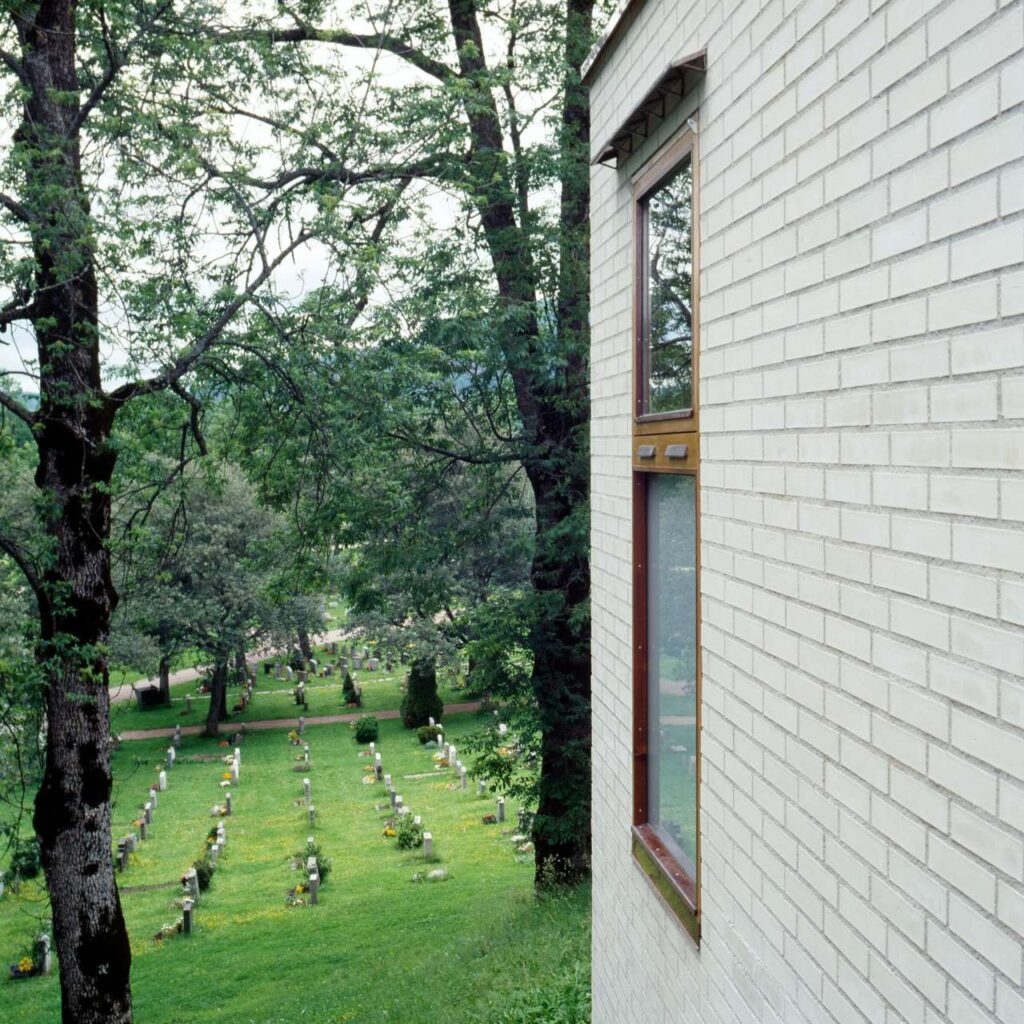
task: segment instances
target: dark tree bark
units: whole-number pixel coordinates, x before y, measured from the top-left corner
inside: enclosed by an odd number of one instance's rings
[[[170,685],[170,666],[171,662],[170,657],[166,655],[162,655],[159,664],[159,690],[161,703],[168,706],[171,704]]]
[[[448,0],[462,78],[478,87],[465,93],[472,157],[469,171],[501,301],[510,313],[501,346],[512,377],[526,444],[520,458],[532,486],[536,507],[536,551],[530,574],[537,612],[531,644],[534,660],[532,683],[543,731],[539,805],[533,826],[537,885],[577,881],[590,870],[590,710],[589,559],[586,534],[588,493],[589,221],[589,103],[579,72],[590,44],[594,0],[568,0],[566,8],[566,52],[560,152],[560,263],[556,329],[566,366],[554,379],[540,343],[537,277],[528,228],[517,221],[517,197],[507,169],[500,116],[488,82],[476,0]]]
[[[104,650],[117,597],[109,570],[110,484],[116,455],[108,446],[115,410],[101,391],[98,334],[98,300],[89,210],[81,179],[75,4],[70,0],[45,0],[14,15],[19,35],[26,99],[16,143],[23,169],[25,203],[36,264],[32,310],[40,364],[40,405],[33,422],[39,458],[35,483],[47,501],[45,528],[52,545],[37,593],[42,620],[38,658],[46,676],[45,701],[49,733],[43,781],[36,798],[34,819],[51,899],[55,945],[59,959],[63,1024],[117,1024],[131,1021],[130,948],[114,876],[111,849],[108,665]]]
[[[235,654],[235,668],[240,680],[244,683],[248,676],[249,669],[246,654],[246,649],[244,641],[239,641],[236,647]]]
[[[211,679],[210,704],[204,731],[204,736],[215,737],[219,735],[219,723],[228,718],[227,703],[227,689],[228,661],[226,655],[215,662]]]
[[[308,632],[303,628],[299,628],[297,635],[298,645],[303,659],[307,662],[314,657],[313,647]]]

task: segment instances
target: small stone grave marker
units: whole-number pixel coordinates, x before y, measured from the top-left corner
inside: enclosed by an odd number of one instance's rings
[[[186,885],[193,902],[199,903],[199,886],[196,868],[189,868],[185,875]]]
[[[147,801],[144,805],[143,811],[144,815],[144,821],[147,825],[152,823],[152,804]]]
[[[497,801],[497,820],[499,824],[505,821],[505,801],[504,797],[499,797]]]
[[[428,831],[423,833],[423,851],[425,859],[430,859],[433,854],[433,840],[431,832]]]
[[[185,699],[186,713],[191,715],[192,709],[192,697],[190,694],[186,694]]]
[[[166,791],[167,787],[167,774],[165,770],[161,770],[158,777],[158,783],[160,791]]]
[[[172,740],[172,744],[175,749],[179,749],[182,741],[181,726],[176,724],[174,734]]]
[[[219,844],[215,842],[209,847],[209,857],[211,865],[216,865],[219,855],[220,849]]]
[[[310,804],[308,807],[308,823],[311,828],[315,826],[316,818],[316,813],[314,805]]]
[[[304,797],[307,802],[311,799],[311,780],[307,777],[303,779],[303,789]]]
[[[304,734],[305,722],[305,718],[300,716],[298,720],[298,732],[300,736]]]
[[[186,936],[191,936],[193,929],[194,902],[190,899],[184,899],[182,903],[183,921],[182,934]]]
[[[158,800],[157,789],[154,787],[150,787],[149,792],[149,802],[154,809],[158,806]]]
[[[226,816],[232,816],[232,797],[230,792],[225,794],[225,812]]]
[[[173,747],[168,747],[166,754],[166,760],[167,768],[169,769],[173,767],[175,760],[175,752]]]
[[[486,780],[479,778],[477,786],[477,795],[482,797],[485,793],[486,789]]]

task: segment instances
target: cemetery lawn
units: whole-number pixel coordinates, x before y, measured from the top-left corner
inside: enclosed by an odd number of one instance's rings
[[[359,712],[369,713],[399,707],[402,695],[400,688],[408,671],[408,666],[399,666],[394,673],[357,671],[353,678],[362,689],[363,706],[357,709],[344,706],[342,702],[342,679],[336,674],[331,677],[311,679],[306,682],[307,711],[296,705],[293,697],[294,683],[265,674],[260,666],[252,701],[243,713],[232,714],[222,726],[222,731],[229,731],[237,724],[250,721],[322,716]],[[141,710],[133,702],[111,706],[111,729],[116,733],[139,730],[204,724],[209,707],[209,695],[197,693],[198,681],[188,681],[171,686],[172,706]],[[439,678],[439,693],[445,704],[470,700],[464,692]],[[239,686],[231,686],[228,691],[228,710],[238,701],[241,692]],[[192,694],[192,713],[186,712],[185,694]]]
[[[304,772],[293,770],[302,748],[289,744],[285,730],[253,731],[243,741],[240,785],[233,789],[233,816],[211,818],[210,806],[223,800],[221,757],[231,752],[213,740],[186,736],[155,813],[150,836],[119,881],[132,944],[135,1011],[138,1024],[340,1024],[415,1024],[439,1018],[451,1024],[489,1023],[523,989],[558,987],[575,971],[589,974],[589,891],[585,888],[561,897],[534,898],[532,857],[517,857],[510,835],[515,829],[517,806],[510,801],[506,825],[483,825],[481,817],[496,810],[493,795],[447,788],[455,773],[433,770],[432,753],[397,721],[382,721],[378,749],[405,802],[433,834],[437,864],[424,864],[421,851],[399,851],[393,838],[383,837],[385,786],[361,782],[371,758],[360,758],[348,725],[309,726],[304,737],[310,745],[312,797],[319,819],[313,833],[334,865],[316,906],[285,907],[286,892],[305,877],[289,865],[310,833],[302,797]],[[124,742],[115,755],[114,837],[125,835],[164,762],[165,741]],[[180,915],[171,903],[179,894],[178,878],[201,853],[208,830],[219,819],[227,826],[228,844],[196,914],[196,934],[154,942],[156,930]],[[56,976],[1,982],[4,1020],[43,1024],[59,1019],[59,988]],[[43,907],[32,883],[0,900],[0,964],[5,972],[34,934],[33,915]],[[456,743],[477,721],[464,714],[446,721],[448,739]],[[441,866],[451,875],[447,881],[412,883],[412,875]]]

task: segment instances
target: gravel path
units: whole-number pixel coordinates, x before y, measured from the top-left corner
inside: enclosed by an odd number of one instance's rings
[[[295,728],[297,724],[297,717],[238,723],[238,728],[244,727],[245,731],[287,728]],[[350,722],[355,721],[366,712],[349,713],[305,718],[305,724],[307,728],[314,726]],[[140,740],[174,736],[175,727],[157,728],[159,729],[126,731],[119,734],[122,740]],[[463,703],[450,704],[443,706],[446,715],[478,711],[481,707],[480,700]],[[373,712],[374,716],[380,719],[394,719],[399,717],[399,712],[396,708]],[[182,735],[199,735],[203,730],[203,726],[195,725],[182,727]],[[230,721],[220,723],[225,735],[233,731],[236,725]]]

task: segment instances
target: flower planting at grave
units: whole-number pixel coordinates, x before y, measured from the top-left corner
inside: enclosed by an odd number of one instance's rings
[[[183,918],[178,918],[175,922],[163,924],[153,937],[155,942],[160,942],[179,934],[183,931],[184,925]]]
[[[397,838],[397,848],[404,850],[415,849],[423,846],[423,826],[412,819],[410,815],[405,815],[399,821],[396,832]]]

